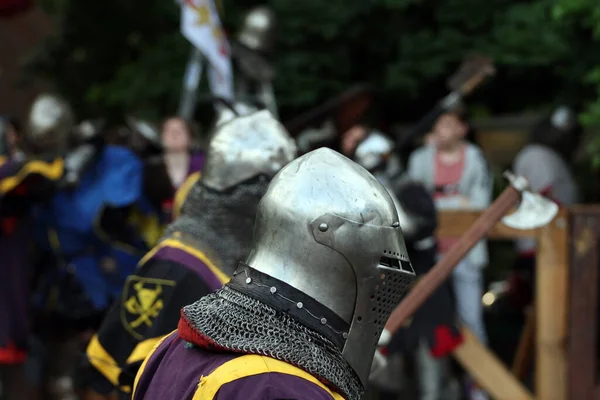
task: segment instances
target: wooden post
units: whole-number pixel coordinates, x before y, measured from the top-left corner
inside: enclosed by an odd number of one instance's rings
[[[596,383],[597,353],[597,345],[596,340],[598,333],[598,282],[599,274],[598,269],[599,255],[598,239],[600,235],[600,208],[596,206],[573,207],[570,228],[572,240],[571,249],[569,329],[569,386],[568,399],[600,399]]]
[[[536,346],[536,398],[543,400],[579,400],[579,397],[567,397],[568,379],[567,345],[569,284],[569,210],[561,210],[558,216],[548,225],[535,231],[520,231],[511,229],[499,224],[490,232],[489,238],[515,239],[521,237],[538,237],[536,276],[536,302],[535,306]],[[506,375],[489,357],[489,351],[480,345],[473,347],[472,342],[456,350],[455,355],[486,389],[491,388],[500,399],[507,398],[511,400],[520,398],[521,394],[507,397],[489,377],[498,374],[503,382],[510,382],[511,390],[519,388],[512,383],[516,378],[506,380]],[[460,236],[477,217],[477,212],[456,212],[440,213],[440,227],[438,231],[442,231],[446,236]],[[595,393],[600,400],[600,386]],[[587,348],[588,353],[595,350]]]
[[[550,224],[540,229],[538,237],[536,274],[536,327],[537,351],[536,374],[536,397],[543,400],[567,400],[567,365],[566,346],[568,322],[567,317],[568,291],[568,215],[562,211]]]
[[[476,339],[472,332],[466,328],[463,328],[463,332],[464,342],[454,350],[453,355],[476,381],[480,385],[496,400],[533,400],[534,397],[524,386],[503,364],[498,358]]]
[[[512,372],[517,379],[525,379],[528,375],[531,369],[531,363],[533,358],[535,345],[535,321],[536,317],[535,313],[535,309],[528,310],[525,326],[522,332],[518,347],[513,361]]]

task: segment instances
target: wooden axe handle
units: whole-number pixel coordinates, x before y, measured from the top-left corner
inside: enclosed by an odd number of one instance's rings
[[[463,84],[460,88],[460,93],[464,96],[471,93],[472,91],[484,81],[487,76],[484,74],[477,74],[472,77]]]
[[[510,184],[497,199],[460,238],[459,240],[413,288],[391,314],[385,327],[392,334],[402,327],[404,323],[447,278],[458,264],[475,245],[478,241],[484,237],[495,225],[514,205],[520,198],[520,191]]]

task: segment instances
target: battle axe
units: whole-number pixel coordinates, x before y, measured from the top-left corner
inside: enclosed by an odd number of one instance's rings
[[[509,172],[504,172],[510,184],[497,199],[476,221],[462,236],[459,240],[427,274],[423,276],[391,314],[379,340],[379,346],[386,346],[397,331],[403,326],[406,321],[423,303],[448,277],[452,271],[474,246],[481,239],[501,220],[507,226],[514,229],[527,230],[541,227],[552,221],[558,212],[557,204],[529,190],[528,183],[525,178],[516,176]],[[388,363],[378,350],[375,355],[371,369],[371,378],[376,380],[378,376]],[[486,352],[471,336],[470,332],[466,330],[466,340],[470,342],[469,351]],[[517,398],[529,399],[530,397],[524,388],[518,385],[511,388],[511,393],[518,393]],[[497,368],[498,363],[492,364],[498,377],[505,377],[508,373],[502,368]],[[521,201],[516,211],[509,215],[505,216],[513,207],[520,198]]]
[[[405,322],[442,283],[446,280],[453,270],[481,238],[482,240],[500,219],[506,225],[514,229],[527,230],[541,227],[549,223],[559,213],[557,204],[546,198],[529,190],[528,183],[524,177],[514,175],[507,171],[505,175],[510,184],[490,207],[486,209],[471,227],[462,235],[458,241],[437,263],[427,274],[423,276],[391,314],[385,327],[384,336],[393,335]],[[519,199],[522,199],[516,211],[512,214],[505,216],[506,213],[512,209]]]

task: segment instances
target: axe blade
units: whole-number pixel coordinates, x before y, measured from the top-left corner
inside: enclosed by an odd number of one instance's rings
[[[515,212],[502,218],[502,222],[507,226],[514,229],[525,230],[529,230],[541,227],[546,225],[552,221],[558,213],[559,209],[558,205],[554,202],[538,194],[527,191],[522,191],[522,199],[518,208]]]

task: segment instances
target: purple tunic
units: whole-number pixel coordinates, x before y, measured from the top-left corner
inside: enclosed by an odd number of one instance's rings
[[[190,163],[188,172],[188,176],[191,175],[196,172],[201,171],[204,165],[205,161],[205,154],[202,152],[196,152],[191,155],[190,159]]]
[[[31,227],[27,218],[23,216],[27,211],[26,201],[19,197],[9,198],[2,196],[0,208],[0,254],[3,258],[0,267],[0,364],[12,364],[24,362],[29,335],[29,300],[30,290],[29,283],[31,262],[30,258],[31,250]],[[12,177],[18,170],[14,161],[7,161],[0,164],[0,182]]]
[[[31,260],[29,255],[31,254],[30,244],[31,231],[26,220],[19,220],[13,233],[7,236],[0,235],[0,253],[2,257],[2,262],[0,266],[1,277],[0,282],[0,364],[23,363],[26,356],[24,349],[26,349],[29,336],[29,301],[30,289],[29,284]]]
[[[311,400],[343,400],[341,396],[331,391],[307,373],[289,364],[263,356],[218,352],[212,352],[193,346],[182,340],[175,331],[165,339],[146,360],[136,379],[133,400],[189,400],[194,399],[213,400],[278,400],[282,399]]]
[[[192,154],[189,161],[189,165],[187,174],[183,186],[188,179],[194,174],[201,171],[204,165],[205,161],[205,154],[202,152],[198,152]],[[164,200],[161,205],[163,214],[164,220],[170,222],[178,216],[173,215],[175,204],[175,198],[179,187],[172,187],[172,194],[171,198]],[[180,207],[182,204],[179,204]]]

